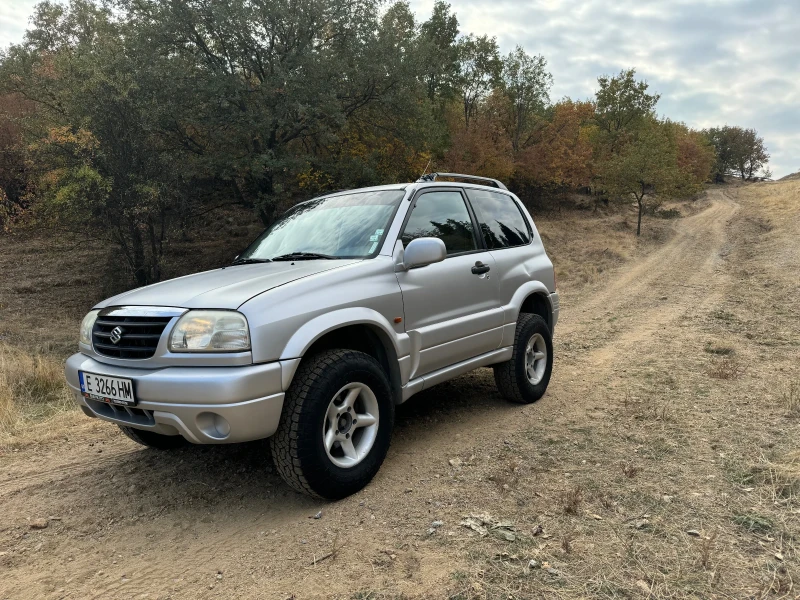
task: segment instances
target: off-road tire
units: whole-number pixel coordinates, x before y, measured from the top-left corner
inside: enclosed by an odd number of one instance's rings
[[[278,429],[270,439],[271,452],[277,471],[290,486],[299,492],[326,499],[339,499],[351,495],[366,486],[378,471],[388,451],[394,419],[394,404],[387,376],[378,362],[367,354],[352,350],[329,350],[304,359],[297,371],[287,392]],[[351,382],[359,382],[367,385],[375,395],[379,406],[379,424],[377,436],[370,451],[360,463],[350,468],[342,468],[334,464],[328,456],[322,438],[322,427],[329,404],[338,390]]]
[[[139,444],[151,448],[162,450],[170,450],[186,446],[189,443],[182,436],[178,435],[171,436],[121,425],[119,425],[120,430],[129,438]]]
[[[509,361],[494,366],[494,375],[496,384],[501,394],[509,401],[524,404],[530,404],[540,399],[545,393],[551,376],[553,361],[552,335],[546,322],[541,316],[527,313],[522,313],[518,318],[514,340],[512,357]],[[538,333],[544,338],[547,350],[546,367],[542,379],[535,385],[530,382],[526,375],[525,358],[526,346],[531,337]]]

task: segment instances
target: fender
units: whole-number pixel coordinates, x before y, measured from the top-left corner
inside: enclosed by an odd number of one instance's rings
[[[551,293],[545,285],[539,281],[531,281],[525,283],[517,289],[508,305],[504,306],[504,318],[506,324],[516,324],[522,305],[527,298],[535,293],[542,295],[546,299],[550,314],[550,320],[552,320],[553,308]]]
[[[410,350],[410,345],[408,335],[404,333],[398,333],[384,316],[372,309],[361,307],[352,307],[334,311],[318,316],[304,324],[295,332],[281,352],[279,361],[301,358],[314,342],[327,333],[345,326],[362,324],[366,324],[380,329],[393,344],[396,355],[400,359],[408,355]]]

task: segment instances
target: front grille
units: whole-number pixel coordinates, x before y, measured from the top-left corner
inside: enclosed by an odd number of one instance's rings
[[[145,359],[150,358],[154,355],[162,334],[171,317],[140,316],[100,316],[95,322],[92,334],[93,347],[97,353],[106,356],[125,359]],[[121,334],[115,344],[113,340],[117,337],[114,333],[116,328],[120,328]]]

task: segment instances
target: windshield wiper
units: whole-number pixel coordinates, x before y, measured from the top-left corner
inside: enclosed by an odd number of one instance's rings
[[[232,265],[254,264],[259,263],[267,263],[272,261],[270,259],[248,258],[244,258],[240,259],[237,259],[233,261]]]
[[[339,257],[324,254],[309,252],[295,252],[277,256],[276,256],[271,259],[273,261],[308,260],[321,259],[336,259]]]

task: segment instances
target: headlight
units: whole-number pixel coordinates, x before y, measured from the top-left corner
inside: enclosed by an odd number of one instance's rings
[[[98,310],[92,310],[83,319],[80,329],[80,343],[91,346],[92,344],[92,333],[93,327],[100,311]]]
[[[248,324],[243,314],[234,311],[212,310],[194,310],[188,312],[179,319],[171,334],[169,344],[169,350],[173,352],[234,352],[250,350],[250,341]]]

